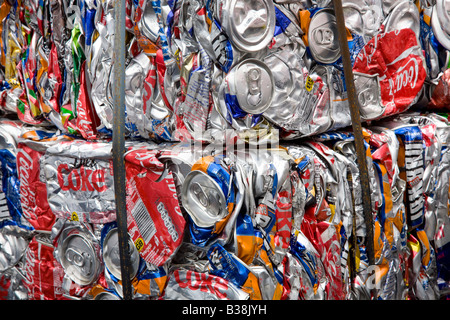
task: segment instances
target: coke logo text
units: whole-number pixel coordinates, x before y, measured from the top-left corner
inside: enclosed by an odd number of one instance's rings
[[[203,273],[199,273],[191,271],[187,271],[183,280],[182,275],[177,269],[174,274],[176,281],[181,288],[188,288],[191,290],[199,290],[204,292],[211,293],[217,295],[221,299],[226,299],[227,295],[225,291],[228,289],[228,281],[222,278],[217,277]]]
[[[26,218],[29,219],[31,218],[32,209],[32,205],[34,201],[35,194],[30,187],[30,176],[33,170],[33,160],[29,154],[24,150],[19,150],[17,157],[18,175],[20,179],[21,188],[20,186],[21,205],[23,209],[23,213]]]
[[[84,166],[80,166],[79,168],[70,168],[68,164],[60,164],[57,169],[58,177],[58,182],[60,186],[63,191],[67,191],[71,190],[76,191],[93,191],[102,192],[106,191],[107,187],[105,181],[105,171],[100,169],[96,169],[88,168]]]
[[[398,92],[409,85],[411,88],[415,88],[418,79],[419,73],[419,65],[416,58],[411,58],[408,62],[397,70],[397,74],[395,80],[394,92]]]

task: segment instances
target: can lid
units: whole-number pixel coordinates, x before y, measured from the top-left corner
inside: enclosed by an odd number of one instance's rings
[[[67,236],[62,243],[61,251],[59,251],[61,263],[67,275],[76,283],[80,285],[89,285],[97,278],[100,265],[100,261],[98,259],[94,248],[90,240],[81,233],[74,233]]]
[[[120,258],[119,245],[118,228],[112,228],[105,237],[103,244],[103,257],[104,263],[110,273],[117,279],[122,280],[121,271]],[[139,266],[139,254],[137,250],[130,237],[128,237],[128,244],[131,264],[130,279],[132,279],[136,276]]]
[[[261,0],[257,1],[239,0],[231,0],[228,9],[228,18],[223,27],[233,43],[241,50],[249,52],[253,52],[261,50],[270,44],[273,37],[275,29],[275,8],[272,0]]]
[[[226,200],[222,190],[218,183],[211,177],[202,171],[195,170],[188,173],[182,186],[181,197],[183,206],[196,225],[200,227],[209,227],[214,226],[215,223],[225,217],[228,214]]]
[[[438,11],[437,7],[435,6],[432,13],[431,22],[433,32],[440,44],[448,50],[450,50],[450,34],[447,33],[443,30],[439,20],[437,11]]]
[[[314,14],[310,22],[308,33],[308,42],[311,53],[314,59],[318,62],[326,64],[330,64],[338,60],[340,56],[340,52],[336,19],[331,9],[322,9]]]
[[[360,74],[359,73],[354,76],[355,88],[359,105],[362,119],[367,120],[374,119],[382,115],[385,109],[385,108],[381,103],[380,93],[380,89],[378,79],[376,75]]]
[[[248,59],[241,62],[236,68],[234,78],[237,98],[240,108],[247,113],[252,114],[261,114],[269,108],[274,94],[274,82],[272,73],[265,63],[256,59]]]
[[[411,2],[407,1],[408,2],[402,2],[395,6],[393,10],[390,13],[385,23],[385,31],[386,33],[394,30],[398,30],[402,29],[409,28],[413,30],[418,37],[420,33],[420,19],[419,12],[415,4]]]
[[[104,291],[98,294],[94,297],[94,300],[121,300],[118,296],[112,293],[107,291]]]
[[[436,0],[436,2],[435,7],[439,22],[442,29],[445,33],[450,34],[450,0]]]

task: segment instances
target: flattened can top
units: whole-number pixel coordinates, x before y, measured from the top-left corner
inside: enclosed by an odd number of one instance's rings
[[[331,9],[322,9],[314,14],[309,25],[308,38],[309,48],[314,59],[318,62],[326,64],[330,64],[336,61],[340,56],[340,51],[338,39],[338,33],[336,19]]]
[[[275,29],[275,8],[272,0],[260,0],[256,1],[242,0],[231,0],[226,10],[222,12],[223,16],[221,20],[223,27],[233,43],[242,51],[253,52],[261,50],[268,46],[272,40]]]
[[[59,252],[61,263],[68,277],[76,283],[83,286],[92,284],[98,278],[100,267],[100,263],[95,249],[90,239],[81,232],[73,232],[64,239],[61,245],[61,249]]]
[[[441,24],[441,22],[439,18],[439,10],[443,9],[439,7],[439,3],[437,3],[433,8],[431,20],[432,29],[435,36],[438,41],[445,49],[450,50],[450,34],[446,32],[443,28],[443,24]]]
[[[109,230],[104,239],[102,244],[103,248],[103,260],[106,267],[111,274],[117,279],[122,280],[120,258],[118,230],[119,229],[113,228]],[[128,237],[128,244],[130,260],[131,264],[130,279],[133,279],[136,275],[138,271],[139,267],[139,254],[135,246],[130,237]]]
[[[443,31],[448,35],[450,35],[450,0],[436,0],[435,9],[439,22],[440,25]]]
[[[252,114],[261,114],[269,108],[274,94],[274,82],[272,73],[265,63],[256,59],[247,59],[238,64],[227,77],[229,89],[231,94],[236,95],[237,100],[240,108],[247,113]]]
[[[121,300],[118,296],[110,292],[106,291],[105,291],[98,294],[94,297],[94,300]]]
[[[223,218],[228,214],[226,199],[222,190],[218,183],[211,177],[207,174],[199,170],[195,170],[188,173],[183,184],[181,193],[182,203],[183,206],[195,224],[200,227],[210,227]]]
[[[418,37],[420,33],[420,15],[416,5],[414,3],[407,1],[409,2],[403,2],[395,6],[393,10],[390,13],[388,17],[385,21],[385,32],[389,32],[394,30],[398,30],[408,28],[412,29],[417,36]]]

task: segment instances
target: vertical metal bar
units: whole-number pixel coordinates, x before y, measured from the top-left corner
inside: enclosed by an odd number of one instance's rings
[[[125,139],[124,135],[125,121],[125,100],[124,96],[125,86],[125,0],[114,0],[115,18],[114,55],[113,61],[114,83],[114,91],[113,95],[114,101],[113,124],[113,158],[114,180],[116,211],[118,230],[120,260],[122,281],[123,300],[132,300],[131,283],[131,271],[130,254],[128,244],[126,201],[126,195],[125,190],[126,186],[124,154],[125,152]]]
[[[335,13],[338,30],[339,42],[344,68],[345,81],[347,89],[352,125],[355,141],[362,192],[363,209],[367,235],[365,243],[370,266],[375,264],[374,251],[374,233],[369,180],[368,169],[366,159],[366,151],[364,145],[360,114],[358,102],[356,96],[352,67],[347,39],[347,36],[341,0],[333,0],[334,9]]]

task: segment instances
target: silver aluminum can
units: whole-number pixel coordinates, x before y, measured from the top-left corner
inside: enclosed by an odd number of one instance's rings
[[[30,237],[30,233],[24,229],[11,225],[6,225],[0,229],[0,274],[11,268],[15,266],[22,258],[28,246],[29,241]]]
[[[222,190],[218,183],[212,178],[204,172],[198,170],[194,170],[187,175],[182,186],[181,197],[183,206],[196,225],[200,227],[210,227],[228,215],[226,200]]]
[[[249,1],[237,0],[230,0],[226,1],[222,0],[213,1],[207,1],[207,5],[212,6],[215,13],[223,28],[226,33],[235,46],[239,49],[246,52],[252,52],[259,51],[267,47],[270,43],[273,37],[275,28],[275,8],[272,0]]]
[[[395,6],[393,10],[389,14],[383,23],[385,27],[384,32],[389,32],[394,30],[398,30],[406,28],[409,28],[413,30],[419,40],[420,30],[420,17],[418,9],[416,5],[413,2],[408,1],[402,2]]]
[[[433,32],[436,38],[439,42],[445,49],[450,50],[450,33],[447,33],[444,29],[439,17],[439,10],[443,10],[441,9],[443,8],[439,9],[438,2],[433,8],[433,10],[431,18],[431,23]]]
[[[122,280],[120,260],[118,228],[111,228],[107,233],[102,243],[102,255],[105,266],[110,273],[117,279]],[[131,265],[130,279],[133,279],[136,275],[138,271],[140,259],[139,254],[131,238],[128,235],[128,243],[129,253]]]
[[[252,265],[247,267],[258,279],[259,288],[261,289],[262,300],[272,300],[276,289],[276,279],[270,274],[268,270],[265,266]]]
[[[64,224],[62,231],[58,238],[55,250],[55,255],[57,259],[62,265],[67,276],[74,282],[82,286],[92,285],[97,280],[101,270],[102,263],[100,259],[100,247],[98,242],[94,235],[89,231],[85,225],[72,223],[73,224]]]
[[[379,83],[377,75],[370,75],[354,72],[354,80],[355,88],[357,95],[357,99],[359,103],[360,111],[362,120],[368,120],[377,118],[381,116],[385,111],[385,107],[382,103],[379,95],[380,89]]]
[[[269,67],[272,72],[274,81],[274,95],[271,103],[269,107],[264,113],[264,117],[273,123],[285,129],[287,124],[292,118],[293,111],[301,104],[305,89],[305,82],[303,70],[305,67],[299,50],[292,50],[294,48],[287,47],[291,50],[285,49],[281,49],[268,55],[264,59],[265,64]]]
[[[331,64],[338,60],[340,56],[340,52],[336,19],[331,9],[322,9],[314,14],[314,15],[311,19],[309,26],[308,37],[309,46],[312,57],[318,62],[326,64]]]
[[[352,32],[365,37],[367,40],[373,37],[378,32],[382,22],[384,19],[384,15],[382,9],[382,0],[344,0],[342,4],[346,27]]]
[[[448,35],[450,35],[450,1],[448,0],[436,0],[435,7],[434,6],[438,19],[439,23],[443,31]]]
[[[151,41],[156,43],[159,37],[159,31],[160,27],[158,22],[158,18],[155,12],[150,0],[145,0],[142,10],[143,10],[142,17],[138,23],[138,27],[141,33]]]
[[[347,93],[344,82],[342,71],[331,65],[316,65],[310,73],[317,73],[327,85],[330,95],[329,99],[330,103],[330,115],[332,123],[328,130],[333,130],[346,127],[351,125],[351,119]]]
[[[256,59],[247,59],[240,63],[229,72],[225,78],[225,93],[236,97],[238,103],[238,107],[248,114],[261,114],[269,108],[274,92],[274,83],[272,73],[265,63]]]
[[[94,297],[94,300],[121,300],[118,296],[114,294],[107,291],[105,291],[98,294]]]
[[[105,142],[88,143],[82,140],[74,140],[74,141],[56,144],[48,148],[42,162],[47,188],[48,202],[53,213],[58,217],[92,223],[107,223],[115,220],[116,214],[111,151],[112,144]]]

